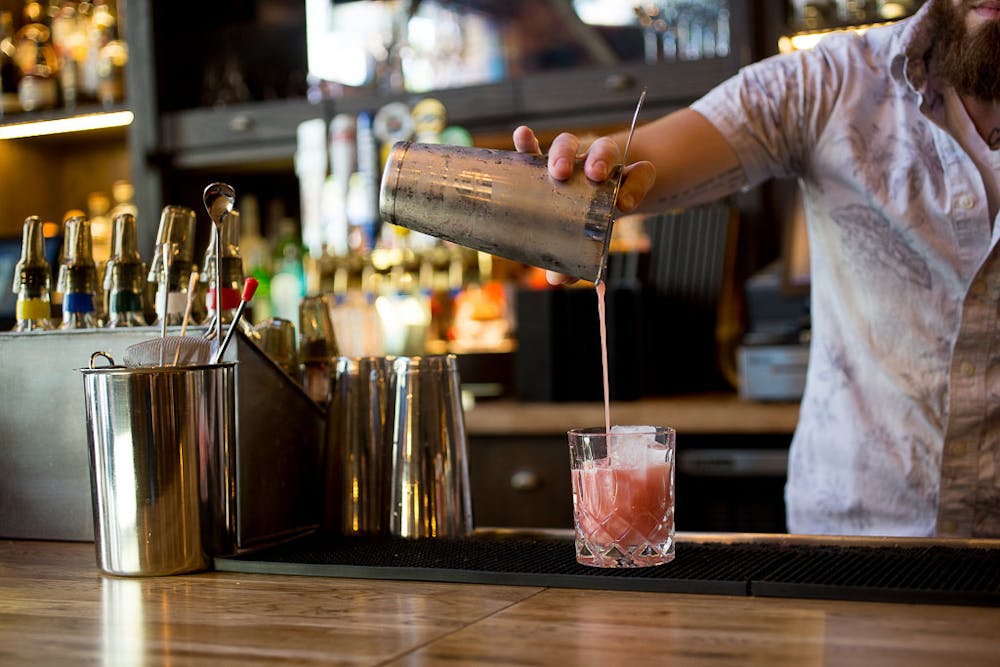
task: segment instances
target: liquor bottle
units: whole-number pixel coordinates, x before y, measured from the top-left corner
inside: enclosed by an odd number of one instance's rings
[[[297,126],[297,140],[294,158],[294,170],[299,183],[300,217],[302,237],[311,257],[318,258],[322,253],[322,245],[325,241],[325,234],[323,216],[323,188],[328,175],[327,138],[328,134],[326,121],[321,118],[304,121]]]
[[[349,244],[352,251],[371,250],[374,246],[380,230],[379,209],[379,183],[381,176],[378,145],[372,126],[373,121],[372,114],[364,112],[357,116],[355,129],[356,143],[356,160],[357,171],[349,177],[347,212],[350,227],[349,234]]]
[[[18,97],[18,86],[20,78],[20,71],[15,59],[15,48],[13,18],[11,11],[0,11],[0,119],[7,115],[19,113],[21,109]]]
[[[123,102],[125,98],[125,76],[124,72],[128,61],[128,51],[125,41],[119,38],[117,21],[113,20],[104,28],[105,33],[102,39],[103,43],[99,48],[97,66],[98,86],[97,90],[99,102],[107,109]]]
[[[216,247],[220,240],[214,230],[204,257],[201,280],[207,288],[206,304],[210,321],[209,330],[214,330],[215,318],[220,316],[222,323],[231,323],[241,300],[241,291],[244,279],[243,261],[240,252],[240,213],[234,209],[223,218],[221,228],[221,265],[217,266]]]
[[[155,303],[158,323],[165,317],[168,325],[182,325],[187,303],[188,284],[193,267],[196,217],[194,211],[186,207],[169,205],[162,210],[153,256],[147,277],[148,281],[157,284]],[[162,250],[165,244],[170,244],[171,250],[168,254],[167,261],[164,261]]]
[[[97,98],[97,89],[98,83],[97,66],[100,44],[92,29],[94,22],[94,4],[89,0],[81,0],[77,6],[77,19],[79,35],[74,54],[77,65],[77,95],[80,102],[95,102]],[[100,35],[99,30],[96,35]]]
[[[244,267],[247,275],[256,279],[258,284],[254,300],[249,304],[250,312],[244,315],[246,321],[255,323],[271,319],[270,290],[272,255],[271,244],[260,234],[260,219],[259,204],[255,195],[249,194],[242,196],[237,204],[240,215],[240,253],[244,261]]]
[[[113,182],[112,187],[112,197],[114,205],[107,216],[113,221],[123,214],[128,214],[138,219],[138,209],[134,201],[134,187],[130,181],[125,179],[120,179]],[[155,321],[155,284],[143,281],[142,288],[143,313],[146,321]]]
[[[273,274],[270,285],[272,310],[275,317],[292,321],[299,332],[299,305],[306,293],[305,280],[305,273],[303,261],[307,251],[300,238],[296,224],[293,218],[283,217],[278,224],[278,236],[273,257]]]
[[[430,302],[427,293],[421,289],[419,278],[420,259],[412,249],[404,247],[398,261],[390,268],[388,278],[376,303],[377,310],[382,320],[385,350],[388,355],[421,355],[426,353],[428,332],[431,319]]]
[[[58,281],[59,290],[63,295],[63,319],[60,329],[75,329],[94,328],[98,326],[95,299],[98,289],[98,276],[97,267],[92,255],[92,240],[89,220],[84,216],[75,216],[66,221],[65,230],[63,260],[59,268]]]
[[[23,111],[38,111],[56,107],[59,101],[58,78],[59,74],[58,61],[51,37],[51,29],[46,25],[47,17],[40,2],[28,0],[24,8],[25,23],[15,35],[15,55],[21,75],[18,87],[18,98]]]
[[[61,223],[59,226],[59,249],[56,264],[56,271],[62,265],[65,259],[65,254],[66,225],[67,221],[77,216],[85,216],[86,214],[83,210],[77,209],[70,209],[63,214]],[[62,318],[62,314],[63,294],[59,286],[58,279],[50,291],[50,300],[53,320],[59,322]]]
[[[320,405],[327,406],[331,399],[332,375],[335,371],[339,350],[330,313],[330,304],[324,295],[304,297],[299,306],[299,319],[300,323],[298,345],[301,383],[307,394]]]
[[[114,218],[111,246],[111,255],[106,264],[103,287],[108,296],[108,327],[113,328],[142,326],[146,324],[143,305],[146,267],[138,250],[137,230],[135,216],[129,213],[121,213]]]
[[[76,0],[62,0],[57,2],[53,0],[50,4],[52,42],[58,61],[59,77],[58,82],[63,106],[70,109],[77,105],[79,97],[79,66],[78,59],[82,57],[81,52],[83,45],[84,35],[80,28],[78,20]]]
[[[460,262],[452,250],[443,244],[438,244],[423,253],[420,271],[420,287],[429,295],[431,319],[428,336],[428,345],[438,347],[437,353],[442,353],[447,348],[448,334],[452,324],[454,297],[460,289],[462,274],[460,268],[457,272],[452,270],[456,262]]]
[[[114,9],[107,0],[94,0],[90,2],[82,2],[79,7],[84,33],[83,59],[80,70],[80,93],[89,99],[98,100],[101,83],[100,66],[102,49],[112,40],[113,32],[117,22]]]
[[[49,265],[45,257],[44,246],[43,223],[39,217],[31,216],[25,220],[23,227],[22,253],[14,272],[13,291],[17,294],[16,309],[16,323],[13,330],[17,332],[26,332],[38,330],[49,330],[53,328],[51,316],[50,293],[51,274]]]
[[[349,114],[342,113],[335,116],[330,124],[328,136],[329,174],[324,185],[322,205],[327,244],[332,255],[336,257],[345,255],[349,252],[348,235],[347,201],[350,176],[355,171],[356,140],[355,135],[355,118]]]

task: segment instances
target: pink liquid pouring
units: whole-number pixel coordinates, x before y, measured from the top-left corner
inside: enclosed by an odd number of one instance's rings
[[[607,344],[606,315],[605,300],[606,286],[603,281],[598,281],[595,285],[597,296],[600,332],[603,378],[604,405],[606,433],[610,434],[611,430],[610,405],[609,378]]]
[[[612,466],[610,457],[586,461],[581,467],[572,469],[577,560],[583,564],[601,567],[638,567],[663,564],[674,558],[673,478],[672,460],[651,461],[646,452],[642,460],[632,465]],[[606,284],[599,280],[595,285],[597,295],[601,346],[606,437],[611,438],[610,400],[606,316]]]

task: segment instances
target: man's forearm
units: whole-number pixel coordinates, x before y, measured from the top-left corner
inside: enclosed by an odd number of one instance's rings
[[[656,180],[652,189],[643,201],[639,210],[653,212],[688,207],[716,200],[738,190],[746,184],[745,174],[737,156],[721,133],[700,114],[690,109],[683,109],[638,127],[632,140],[627,158],[630,164],[643,159],[650,162],[656,167]],[[623,151],[627,132],[612,135]]]

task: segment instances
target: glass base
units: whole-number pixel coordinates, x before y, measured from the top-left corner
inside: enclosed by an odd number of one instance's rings
[[[621,545],[614,544],[608,545],[597,545],[577,537],[575,542],[576,550],[576,560],[581,564],[594,567],[609,568],[629,568],[646,567],[662,565],[673,560],[675,555],[674,548],[674,541],[672,537],[659,544]]]

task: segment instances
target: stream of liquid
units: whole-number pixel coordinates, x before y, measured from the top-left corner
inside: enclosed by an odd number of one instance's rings
[[[607,340],[605,298],[606,288],[604,281],[598,281],[595,285],[597,297],[600,332],[603,379],[604,409],[605,415],[606,434],[611,432],[610,403]]]

